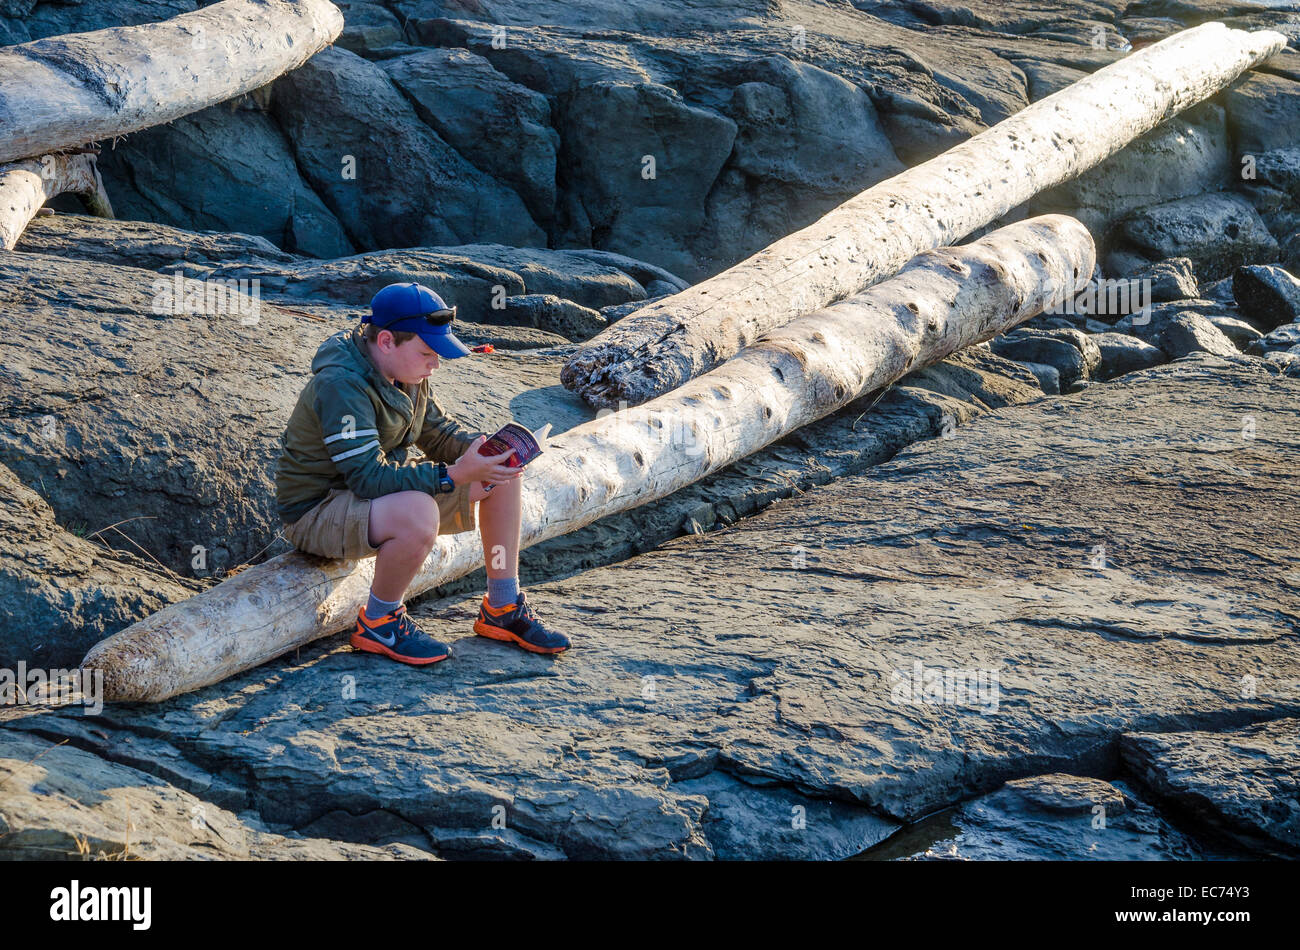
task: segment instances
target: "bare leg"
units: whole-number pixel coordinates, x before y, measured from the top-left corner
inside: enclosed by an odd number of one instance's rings
[[[439,524],[439,514],[436,502],[431,495],[420,491],[402,491],[371,500],[368,532],[371,545],[379,547],[371,590],[376,597],[387,602],[402,601],[409,585],[435,543]]]
[[[489,492],[485,492],[480,482],[475,482],[471,487],[470,500],[480,502],[478,516],[487,576],[494,579],[517,577],[522,515],[521,494],[522,477],[515,477],[498,484]]]

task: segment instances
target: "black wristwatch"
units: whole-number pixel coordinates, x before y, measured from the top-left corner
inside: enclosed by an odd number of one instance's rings
[[[437,491],[440,493],[452,493],[455,489],[455,485],[453,480],[448,473],[448,468],[446,464],[439,462],[437,465]]]

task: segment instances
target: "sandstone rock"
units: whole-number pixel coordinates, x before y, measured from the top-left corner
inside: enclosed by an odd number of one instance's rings
[[[0,640],[0,669],[15,670],[20,661],[33,668],[75,669],[92,644],[134,622],[139,617],[194,594],[201,585],[167,576],[112,531],[95,534],[112,523],[60,525],[49,505],[38,494],[20,482],[8,468],[0,464],[0,610],[9,622]],[[55,416],[35,415],[29,420],[37,451],[43,442],[50,452],[65,436]],[[2,414],[11,417],[19,407],[6,405]]]
[[[1039,386],[1045,394],[1060,394],[1062,391],[1060,371],[1055,366],[1027,360],[1022,360],[1018,362],[1029,371],[1035,378]]]
[[[113,26],[135,25],[163,20],[197,9],[196,0],[114,0],[110,4],[97,0],[64,0],[58,3],[19,0],[5,9],[0,9],[0,31],[7,23],[11,32],[7,43],[19,43],[51,36],[91,31]]]
[[[1203,315],[1189,311],[1154,313],[1149,322],[1143,323],[1131,316],[1117,323],[1115,329],[1120,332],[1130,333],[1159,348],[1169,360],[1175,360],[1191,352],[1204,351],[1218,356],[1231,358],[1241,355],[1229,338]]]
[[[192,268],[198,271],[231,261],[249,264],[259,261],[272,265],[291,262],[300,258],[282,251],[265,238],[244,234],[221,232],[198,232],[159,224],[100,218],[82,214],[57,214],[37,217],[31,222],[18,242],[16,250],[167,272]]]
[[[415,248],[362,254],[331,261],[298,261],[276,264],[230,262],[211,271],[210,277],[228,279],[259,279],[265,291],[305,299],[324,300],[366,308],[374,294],[391,282],[415,281],[432,287],[458,308],[458,319],[487,323],[497,319],[507,297],[529,294],[551,294],[592,310],[646,298],[644,289],[627,271],[583,252],[509,247],[493,243],[447,247]]]
[[[1300,343],[1300,324],[1284,324],[1248,344],[1247,352],[1261,355],[1276,350],[1288,350]]]
[[[1071,329],[1061,329],[1045,331],[1019,329],[990,341],[993,352],[997,355],[1023,362],[1043,363],[1057,369],[1062,389],[1067,388],[1077,381],[1088,378],[1089,372],[1100,363],[1100,353],[1084,333]]]

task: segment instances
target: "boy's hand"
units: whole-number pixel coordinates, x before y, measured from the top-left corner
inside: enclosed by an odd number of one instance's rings
[[[448,474],[456,484],[470,483],[476,480],[496,485],[521,476],[523,468],[505,464],[511,454],[509,450],[497,456],[483,456],[478,453],[479,448],[488,438],[482,434],[474,441],[466,452],[448,467]]]

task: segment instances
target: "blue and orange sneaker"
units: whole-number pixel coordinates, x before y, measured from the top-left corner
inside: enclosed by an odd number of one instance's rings
[[[498,607],[491,607],[486,593],[481,604],[479,616],[474,625],[474,630],[478,635],[515,644],[530,652],[549,654],[561,653],[571,645],[569,639],[564,635],[546,628],[536,616],[523,591],[520,591],[515,604]]]
[[[418,628],[408,617],[405,605],[401,605],[388,615],[375,619],[367,617],[364,607],[359,611],[357,626],[350,638],[350,644],[354,649],[383,655],[397,661],[413,665],[427,665],[447,658],[450,654],[449,646],[433,639]]]

